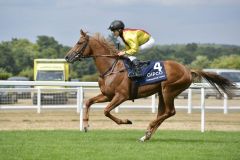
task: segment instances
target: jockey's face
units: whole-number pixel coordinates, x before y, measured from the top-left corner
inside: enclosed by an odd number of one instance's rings
[[[120,32],[118,30],[114,30],[112,31],[114,36],[117,37],[119,36]]]

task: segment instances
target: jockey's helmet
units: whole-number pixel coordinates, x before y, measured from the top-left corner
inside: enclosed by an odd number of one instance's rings
[[[110,25],[108,29],[110,29],[112,31],[122,29],[124,29],[125,25],[124,24],[121,20],[114,20]]]

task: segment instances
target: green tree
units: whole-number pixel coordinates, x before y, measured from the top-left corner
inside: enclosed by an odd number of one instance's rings
[[[5,80],[12,76],[12,74],[6,71],[4,68],[0,68],[0,80]]]
[[[190,43],[186,45],[177,44],[167,45],[157,45],[147,50],[139,52],[137,55],[138,58],[142,60],[174,60],[183,64],[191,66],[193,68],[205,68],[209,67],[220,68],[233,68],[240,69],[239,65],[240,47],[232,45],[227,45],[205,44]],[[33,60],[36,58],[63,58],[70,49],[71,47],[62,45],[56,40],[52,37],[42,35],[37,37],[37,41],[33,43],[26,39],[13,39],[10,41],[4,42],[0,42],[0,68],[5,71],[2,73],[9,73],[15,76],[18,75],[22,75],[31,78],[31,70],[33,67]],[[85,59],[80,62],[77,62],[71,65],[72,78],[76,78],[91,79],[91,77],[97,73],[97,72],[93,59]],[[117,39],[113,35],[109,35],[108,39],[116,43]],[[83,78],[86,74],[88,77]],[[119,48],[122,49],[123,45]],[[208,64],[212,61],[211,65]]]
[[[33,68],[28,67],[28,68],[23,69],[18,75],[20,76],[27,77],[31,80],[33,80]]]
[[[191,68],[198,69],[208,68],[211,62],[210,62],[206,56],[197,56],[195,60],[193,61],[192,62],[190,65]]]
[[[185,48],[187,51],[191,52],[195,52],[197,50],[198,46],[196,43],[190,43],[186,45]]]
[[[2,42],[0,45],[0,68],[4,69],[6,72],[13,73],[16,67],[15,61],[12,53],[12,46],[10,42]]]
[[[43,35],[39,35],[41,36],[37,36],[37,38],[36,42],[39,47],[39,50],[40,52],[45,49],[52,48],[56,50],[57,51],[59,51],[61,47],[61,45],[59,45],[59,43],[52,37],[47,36]]]
[[[77,71],[77,74],[79,77],[80,78],[85,75],[89,75],[93,74],[97,72],[96,69],[95,65],[92,59],[83,59],[83,60],[79,62],[75,62],[71,67],[76,73]]]
[[[26,39],[13,39],[11,43],[12,45],[12,55],[13,55],[16,67],[14,69],[13,74],[17,75],[20,72],[26,68],[30,68],[33,67],[33,61],[35,57],[38,53],[38,47],[34,44]]]
[[[234,69],[240,69],[240,56],[238,55],[231,55],[229,56],[222,56],[216,59],[212,62],[210,66],[213,68],[219,68]]]
[[[37,40],[36,43],[39,47],[39,53],[38,58],[63,58],[69,48],[70,47],[65,47],[57,42],[53,37],[46,36],[44,35],[40,35],[42,36],[37,36]]]

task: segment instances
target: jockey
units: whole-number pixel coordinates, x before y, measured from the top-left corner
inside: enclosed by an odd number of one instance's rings
[[[134,55],[140,50],[146,49],[152,47],[154,43],[154,39],[152,38],[150,34],[143,30],[139,29],[133,29],[125,28],[125,26],[123,22],[119,20],[114,20],[110,25],[108,29],[112,31],[115,37],[121,37],[121,38],[125,44],[125,48],[124,50],[119,52],[118,55],[121,56],[126,55],[131,61],[133,65],[133,69],[134,71],[133,73],[129,73],[129,77],[131,78],[136,77],[141,77],[143,76],[141,72],[140,66],[140,62]]]

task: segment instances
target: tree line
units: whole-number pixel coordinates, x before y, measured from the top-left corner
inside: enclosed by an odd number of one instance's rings
[[[219,68],[240,69],[240,46],[232,45],[206,44],[188,43],[190,44],[156,45],[150,49],[143,51],[138,54],[138,58],[142,60],[174,60],[186,65],[190,68],[198,69],[209,68]],[[23,76],[33,79],[33,60],[37,58],[64,58],[65,54],[72,48],[61,44],[53,37],[42,35],[37,37],[36,43],[31,42],[26,39],[18,39],[14,38],[10,41],[2,41],[0,44],[0,79],[6,79],[12,76]],[[76,78],[83,81],[96,81],[98,76],[95,66],[92,59],[85,59],[84,61],[78,62],[71,64],[71,78]],[[113,42],[117,47],[118,42],[115,38],[110,35],[107,38]],[[121,45],[120,48],[124,48]]]

